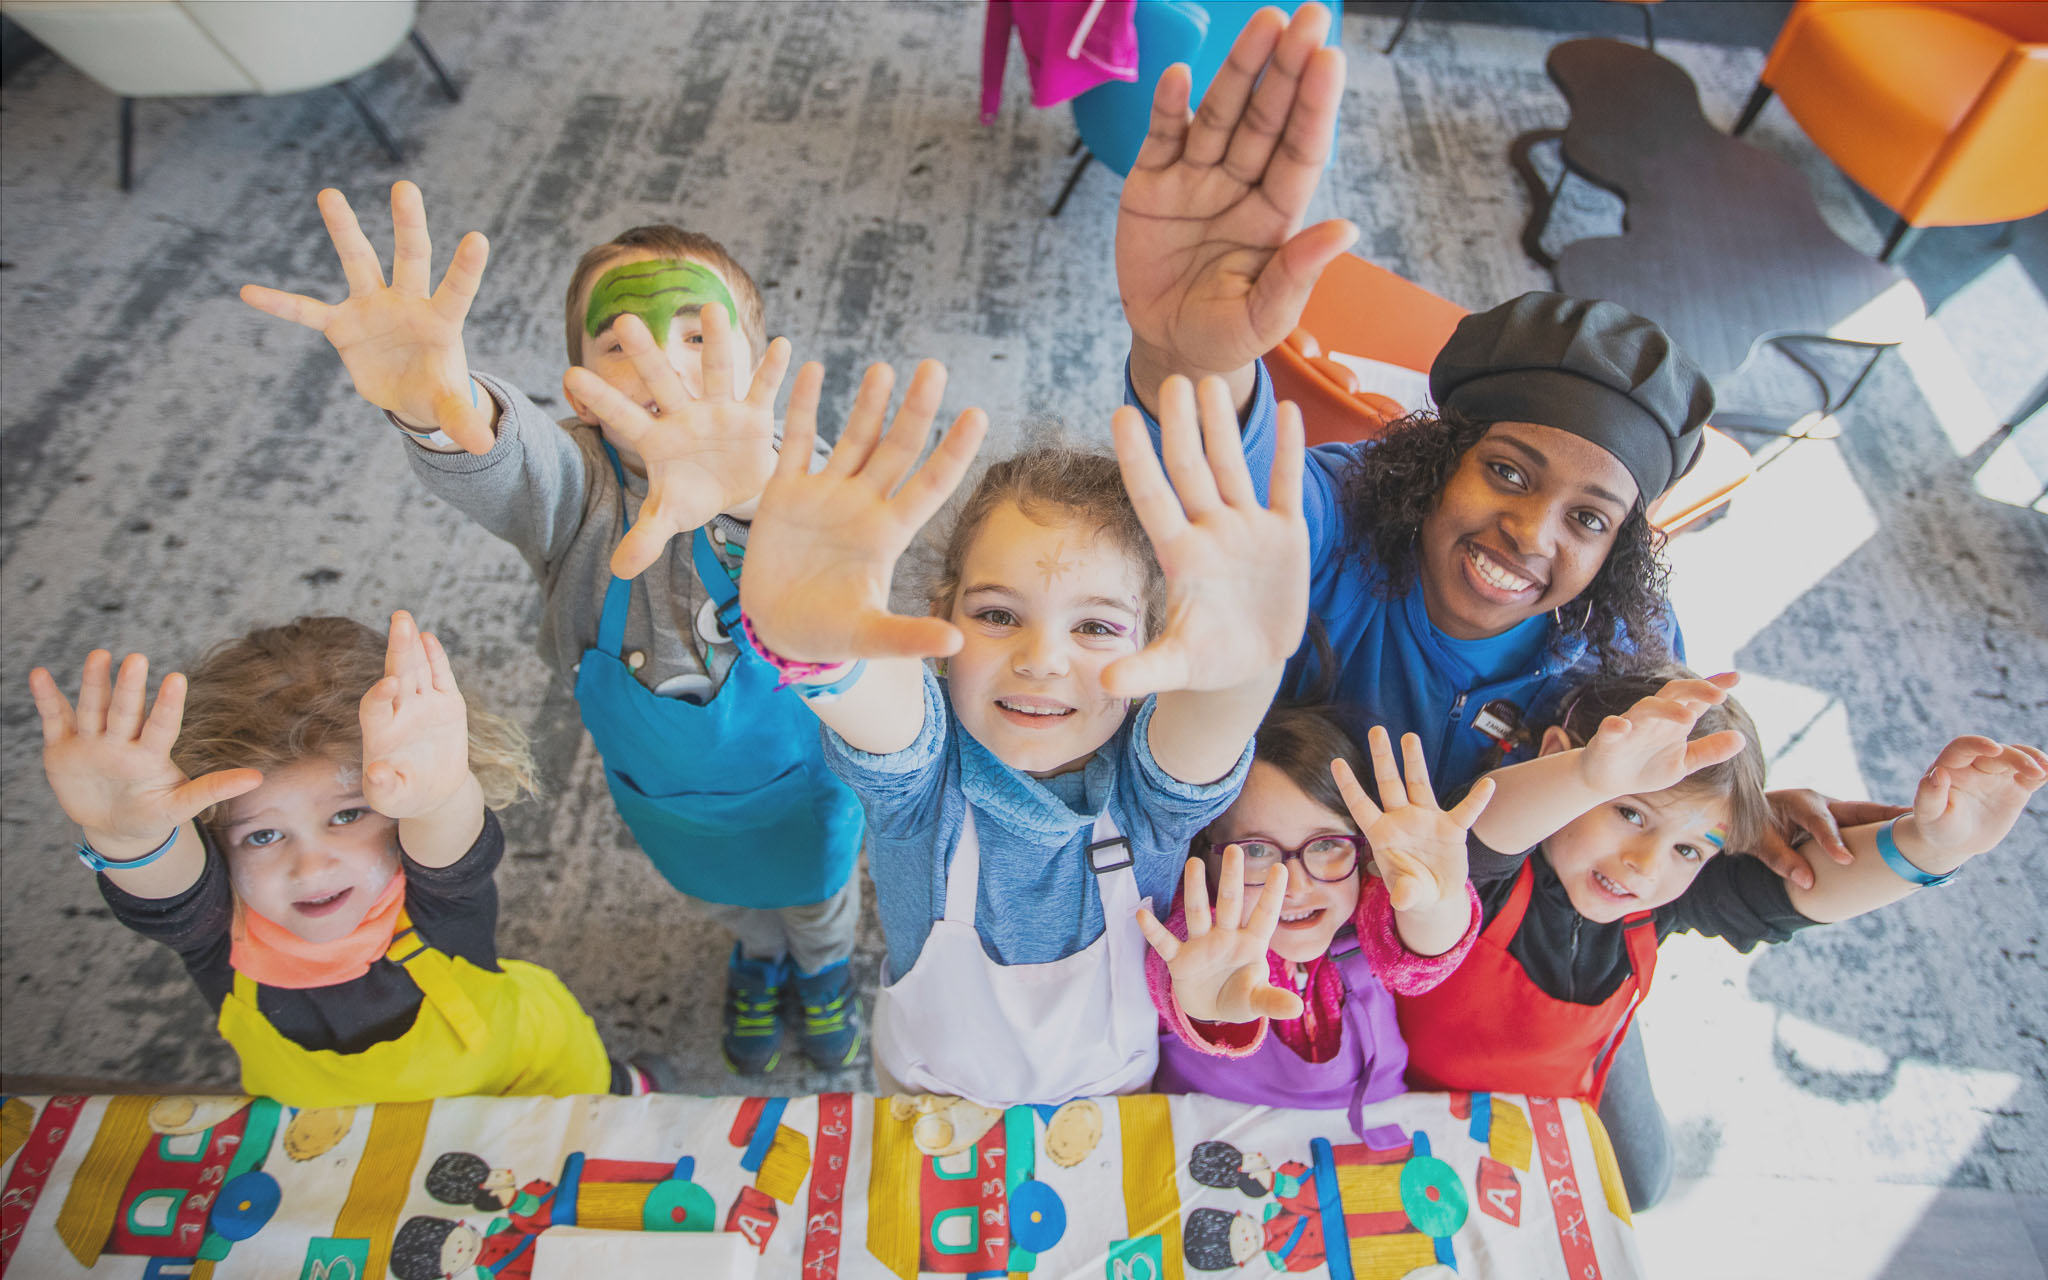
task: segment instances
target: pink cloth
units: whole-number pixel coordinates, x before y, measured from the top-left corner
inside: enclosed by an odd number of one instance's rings
[[[1010,33],[1014,27],[1026,57],[1033,88],[1032,104],[1039,108],[1055,106],[1108,81],[1136,82],[1138,75],[1138,56],[1135,22],[1135,0],[1102,0],[1075,57],[1068,56],[1075,35],[1088,15],[1092,0],[988,0],[984,37],[981,121],[992,124],[1000,104]]]
[[[1460,964],[1478,937],[1484,914],[1475,888],[1467,884],[1471,914],[1466,932],[1449,951],[1434,957],[1417,956],[1401,943],[1384,881],[1367,875],[1352,923],[1372,973],[1390,993],[1418,995],[1440,985]],[[1324,1061],[1334,1054],[1336,1045],[1327,1038],[1342,1033],[1342,981],[1326,957],[1309,963],[1300,987],[1292,979],[1289,963],[1271,951],[1267,953],[1272,984],[1296,991],[1313,1010],[1319,1035],[1312,1038],[1305,1027],[1306,1017],[1275,1025],[1275,1032],[1306,1061]],[[1156,952],[1148,948],[1146,962],[1147,985],[1163,1025],[1189,1046],[1216,1057],[1239,1058],[1252,1056],[1265,1040],[1268,1019],[1240,1024],[1199,1022],[1188,1017],[1174,999],[1169,968]],[[1177,937],[1186,938],[1185,904],[1178,896],[1164,926]]]

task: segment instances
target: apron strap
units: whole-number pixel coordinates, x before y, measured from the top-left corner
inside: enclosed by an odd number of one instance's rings
[[[603,601],[596,647],[603,652],[623,658],[624,638],[630,599],[631,581],[613,576],[608,584]],[[602,446],[611,464],[620,488],[622,539],[632,526],[632,521],[625,513],[626,500],[625,475],[620,457],[609,441],[603,441]]]
[[[1486,940],[1504,949],[1518,931],[1533,893],[1533,860],[1536,855],[1533,849],[1524,859],[1509,898],[1493,921],[1489,924],[1481,935]]]
[[[1592,1098],[1597,1103],[1604,1093],[1604,1087],[1620,1046],[1627,1034],[1635,1014],[1647,997],[1653,979],[1657,950],[1657,938],[1653,912],[1634,912],[1624,918],[1625,931],[1624,942],[1630,963],[1632,991],[1628,1007],[1602,1050],[1593,1085]]]
[[[1106,931],[1120,921],[1129,923],[1140,902],[1134,867],[1134,851],[1106,809],[1095,821],[1086,853],[1104,913]]]
[[[974,927],[979,870],[979,848],[972,803],[963,803],[962,825],[950,866],[944,872],[944,920]]]
[[[424,998],[447,1020],[467,1049],[478,1052],[490,1038],[487,1024],[455,976],[450,959],[420,936],[406,912],[401,911],[397,930],[384,958],[400,966],[419,987]]]

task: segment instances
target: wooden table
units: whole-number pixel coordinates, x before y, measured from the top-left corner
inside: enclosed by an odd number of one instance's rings
[[[1822,221],[1805,176],[1785,161],[1714,129],[1701,112],[1697,88],[1682,67],[1640,46],[1612,39],[1580,39],[1559,44],[1549,55],[1545,68],[1572,108],[1565,129],[1532,131],[1516,139],[1509,157],[1531,188],[1534,209],[1522,235],[1525,252],[1552,270],[1561,292],[1610,300],[1659,323],[1712,379],[1726,377],[1762,346],[1775,346],[1814,377],[1822,391],[1822,413],[1834,414],[1849,402],[1882,351],[1908,337],[1925,320],[1925,303],[1905,275],[1846,244]],[[1539,243],[1558,194],[1573,174],[1612,192],[1626,204],[1623,235],[1576,241],[1552,258]],[[1844,388],[1800,352],[1812,343],[1867,349],[1871,357]],[[1546,187],[1529,159],[1532,147],[1558,140],[1564,169],[1555,187]],[[1772,430],[1775,421],[1716,415],[1718,426]]]

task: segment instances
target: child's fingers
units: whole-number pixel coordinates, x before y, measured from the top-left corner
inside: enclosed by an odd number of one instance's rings
[[[885,498],[893,494],[912,470],[923,451],[944,394],[947,376],[943,363],[927,359],[919,362],[891,424],[870,454],[859,475]]]
[[[1284,863],[1274,868],[1262,886],[1244,927],[1263,942],[1271,939],[1282,914],[1289,881],[1289,871]]]
[[[1131,406],[1122,406],[1112,416],[1112,436],[1121,474],[1127,493],[1145,531],[1155,546],[1176,536],[1187,528],[1187,519],[1180,500],[1169,483],[1139,411]]]
[[[816,418],[821,397],[824,371],[820,363],[813,361],[804,363],[798,370],[784,418],[784,434],[774,474],[774,482],[785,483],[808,474],[815,446]]]
[[[1952,788],[1952,776],[1947,768],[1937,765],[1922,776],[1916,788],[1913,809],[1916,819],[1925,822],[1937,820],[1946,813]]]
[[[1223,160],[1235,131],[1245,126],[1246,107],[1259,80],[1273,70],[1269,64],[1288,19],[1283,15],[1261,9],[1246,22],[1214,76],[1187,137],[1185,156],[1192,163],[1211,166]],[[1281,119],[1261,120],[1265,132],[1279,133]],[[1265,166],[1260,164],[1251,171],[1255,174]]]
[[[1191,88],[1191,71],[1185,63],[1177,63],[1168,67],[1158,81],[1152,103],[1148,131],[1133,165],[1134,170],[1154,170],[1168,167],[1180,159],[1190,124],[1188,105]]]
[[[1137,923],[1147,942],[1162,960],[1170,965],[1179,952],[1181,942],[1157,920],[1149,908],[1141,907],[1136,912]]]
[[[1347,761],[1339,757],[1331,761],[1332,775],[1347,809],[1360,830],[1368,829],[1384,816],[1383,812],[1366,792]]]
[[[400,692],[399,678],[394,675],[387,675],[376,682],[366,691],[359,704],[359,714],[366,728],[385,725],[395,716]]]
[[[760,365],[753,376],[746,399],[747,405],[764,412],[771,412],[792,358],[793,347],[786,338],[778,337],[771,341]]]
[[[29,678],[32,695],[40,717],[45,745],[51,745],[76,732],[76,723],[70,702],[57,686],[53,676],[46,668],[38,667],[32,670]]]
[[[621,441],[638,452],[655,425],[641,406],[620,392],[597,373],[577,365],[564,374],[564,386],[571,396],[580,401]]]
[[[187,782],[175,789],[168,798],[173,810],[181,814],[180,821],[187,820],[222,802],[247,793],[262,784],[263,776],[259,770],[250,767],[216,771]]]
[[[1472,785],[1466,794],[1448,814],[1448,818],[1460,828],[1469,831],[1494,794],[1495,784],[1491,777],[1483,777]]]
[[[111,693],[110,682],[111,654],[102,648],[88,654],[83,667],[76,714],[76,723],[81,734],[96,736],[105,734],[107,726],[107,708]]]
[[[1286,1021],[1301,1017],[1304,1009],[1302,999],[1293,992],[1267,982],[1254,987],[1247,995],[1249,1007],[1256,1015],[1270,1019]]]
[[[401,609],[393,613],[389,624],[385,665],[386,676],[395,680],[399,692],[416,692],[421,687],[424,668],[419,642],[417,624],[409,612]]]
[[[1408,801],[1395,760],[1391,737],[1383,726],[1373,725],[1368,734],[1368,750],[1374,769],[1375,780],[1381,807],[1388,812],[1407,806]]]
[[[702,342],[700,361],[700,382],[705,400],[720,403],[732,400],[737,382],[734,365],[737,354],[732,341],[732,326],[730,314],[722,303],[710,302],[703,305],[699,313]],[[668,335],[663,335],[662,342],[665,347]]]
[[[1213,919],[1209,901],[1205,864],[1202,859],[1190,857],[1184,869],[1183,884],[1183,902],[1187,936],[1191,940],[1206,935],[1212,927]]]
[[[1995,740],[1981,735],[1963,735],[1953,740],[1944,747],[1934,762],[1936,767],[1964,768],[1980,757],[1997,755],[2002,748]]]
[[[1374,848],[1374,858],[1388,891],[1390,902],[1396,910],[1407,910],[1433,900],[1436,892],[1436,879],[1425,864],[1405,853],[1390,846],[1385,848]]]
[[[985,436],[987,425],[986,415],[979,408],[970,408],[959,415],[931,454],[902,486],[891,500],[891,505],[906,521],[921,527],[935,515],[962,482]]]
[[[881,436],[895,377],[893,369],[884,362],[868,366],[857,391],[847,421],[824,469],[826,474],[842,477],[854,476],[863,469]]]
[[[1436,802],[1429,775],[1427,760],[1419,736],[1411,732],[1402,735],[1402,753],[1406,777],[1406,793],[1411,804],[1426,807],[1436,807]]]
[[[445,319],[458,325],[464,322],[478,292],[489,255],[489,242],[482,232],[471,231],[462,237],[439,286],[432,296],[433,306]]]
[[[1624,740],[1634,732],[1634,723],[1625,716],[1610,715],[1604,718],[1596,730],[1595,737],[1611,744]]]
[[[947,621],[932,617],[909,617],[878,611],[872,611],[854,620],[851,657],[858,659],[946,657],[959,651],[964,639],[959,629]]]
[[[394,289],[423,297],[428,293],[431,262],[431,243],[421,192],[413,182],[401,179],[392,186],[391,203],[394,237],[391,283]]]
[[[1723,730],[1689,742],[1685,746],[1681,768],[1688,774],[1734,758],[1742,753],[1747,744],[1747,738],[1740,730]]]
[[[2013,744],[2012,750],[2022,753],[2032,762],[2034,771],[2031,786],[2038,786],[2048,779],[2048,753],[2027,744]]]
[[[1104,690],[1112,696],[1125,699],[1137,699],[1153,694],[1186,688],[1190,680],[1191,663],[1186,647],[1180,637],[1169,634],[1160,637],[1139,652],[1119,658],[1103,669],[1100,678]]]
[[[636,521],[614,550],[610,562],[611,572],[617,577],[629,580],[638,576],[657,562],[676,530],[663,522],[647,518],[650,513],[643,512],[642,518]]]
[[[1161,387],[1159,421],[1161,429],[1160,452],[1168,478],[1189,521],[1198,521],[1222,505],[1222,498],[1203,448],[1196,389],[1184,376],[1175,375],[1165,380]]]
[[[1232,507],[1253,508],[1260,505],[1244,455],[1242,435],[1234,400],[1225,379],[1213,375],[1203,378],[1196,388],[1202,442],[1208,470],[1221,500]]]
[[[318,194],[317,204],[341,264],[352,297],[380,290],[384,287],[384,278],[378,256],[362,231],[355,214],[343,194],[329,187]]]
[[[283,320],[318,331],[323,331],[334,308],[330,305],[307,296],[285,292],[257,284],[244,284],[239,291],[240,299],[256,310]]]
[[[459,691],[449,658],[442,644],[433,633],[422,633],[422,642],[426,655],[432,686],[435,691],[445,693],[455,693]]]
[[[1712,679],[1682,678],[1668,682],[1658,690],[1656,697],[1685,705],[1695,718],[1705,707],[1723,702],[1727,695],[1727,688],[1716,682],[1735,673],[1723,673]]]
[[[432,410],[434,424],[468,453],[479,456],[492,452],[496,438],[491,422],[493,407],[479,392],[477,382],[465,376],[460,387],[447,389],[434,399]]]
[[[664,346],[638,316],[626,313],[614,321],[613,330],[620,338],[621,347],[653,400],[657,414],[673,419],[686,411],[692,398],[670,361]],[[723,365],[724,359],[713,359],[710,329],[707,321],[705,351],[700,363],[705,381],[706,401],[729,399],[730,374],[717,380],[723,394],[714,392],[711,385],[714,366]]]
[[[1232,843],[1224,850],[1215,901],[1214,913],[1218,927],[1228,931],[1240,928],[1243,922],[1243,852],[1241,846]]]
[[[140,733],[146,705],[148,672],[148,661],[144,654],[134,653],[127,656],[120,665],[109,706],[107,733],[123,742],[133,741]]]
[[[187,677],[174,671],[163,678],[153,705],[139,735],[140,744],[153,752],[168,755],[175,743],[181,727],[187,689]]]
[[[1276,448],[1268,479],[1268,507],[1273,513],[1298,518],[1301,514],[1305,463],[1305,431],[1299,409],[1292,401],[1285,401],[1278,404],[1276,426]]]

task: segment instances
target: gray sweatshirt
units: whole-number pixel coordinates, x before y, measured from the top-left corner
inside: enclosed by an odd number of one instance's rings
[[[578,662],[596,640],[605,593],[612,580],[609,558],[623,535],[621,509],[636,517],[647,490],[646,478],[627,470],[623,490],[605,453],[599,429],[572,418],[557,422],[523,393],[498,379],[476,375],[500,409],[496,442],[488,454],[439,453],[414,443],[406,445],[415,472],[433,492],[515,547],[530,566],[544,593],[537,649],[550,668],[573,690]],[[659,559],[632,582],[623,655],[642,655],[635,676],[651,690],[676,677],[699,676],[721,683],[737,652],[721,634],[694,569],[689,536],[672,538]],[[741,564],[721,543],[727,535],[743,547],[748,525],[720,515],[707,532],[728,571]]]

